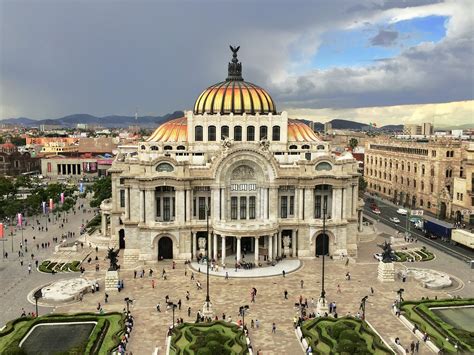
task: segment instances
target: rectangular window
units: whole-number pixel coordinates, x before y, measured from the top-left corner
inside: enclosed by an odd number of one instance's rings
[[[173,221],[176,214],[175,207],[176,209],[175,197],[172,197],[172,217]]]
[[[287,218],[288,204],[288,197],[286,196],[281,196],[281,206],[280,217],[283,218]]]
[[[123,207],[121,208],[125,207],[125,190],[120,190],[120,207]]]
[[[161,217],[161,198],[159,197],[157,198],[156,199],[156,217]]]
[[[289,215],[292,216],[294,215],[294,196],[290,196],[289,205]]]
[[[240,197],[240,219],[246,219],[247,217],[247,198],[245,197]]]
[[[315,218],[321,218],[321,196],[319,195],[317,195],[315,201]]]
[[[163,220],[166,221],[170,221],[171,219],[171,210],[170,201],[170,197],[163,197]]]
[[[208,197],[208,202],[207,206],[208,210],[208,215],[211,216],[211,197]]]
[[[231,197],[231,219],[236,220],[237,218],[238,211],[237,210],[238,206],[238,202],[237,197]]]
[[[254,219],[256,218],[255,214],[256,208],[256,197],[254,196],[250,196],[249,199],[249,219]]]
[[[204,197],[199,197],[199,219],[202,220],[206,219],[206,198]]]
[[[193,198],[193,207],[192,205],[193,209],[193,216],[196,217],[197,206],[196,203],[196,198]]]

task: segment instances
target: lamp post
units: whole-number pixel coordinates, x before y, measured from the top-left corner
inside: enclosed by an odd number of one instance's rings
[[[42,293],[41,288],[34,292],[33,296],[35,300],[36,317],[40,316],[39,315],[38,304],[38,300],[42,297]]]
[[[206,205],[206,222],[207,240],[206,265],[206,298],[205,302],[203,306],[203,315],[206,317],[211,317],[212,319],[213,314],[212,305],[210,299],[209,288],[209,277],[210,249],[209,226],[209,205]]]
[[[362,298],[360,306],[360,310],[362,311],[362,315],[361,316],[362,320],[365,320],[365,316],[366,302],[368,298],[368,296],[366,296]]]
[[[249,308],[249,306],[247,305],[243,305],[245,306],[240,306],[239,308],[239,312],[242,317],[242,326],[244,329],[245,325],[245,313]]]
[[[401,302],[403,302],[403,294],[404,290],[405,289],[401,288],[397,291],[397,293],[399,297],[399,304],[400,306]]]
[[[323,206],[323,226],[322,233],[323,237],[322,244],[322,269],[321,284],[322,284],[320,297],[317,304],[317,312],[321,315],[328,312],[328,307],[325,295],[325,256],[326,252],[325,248],[326,248],[325,242],[326,236],[326,219],[327,201],[324,201]]]
[[[174,327],[175,321],[175,309],[177,308],[177,304],[173,303],[170,305],[172,306],[172,310],[173,320],[172,327]]]

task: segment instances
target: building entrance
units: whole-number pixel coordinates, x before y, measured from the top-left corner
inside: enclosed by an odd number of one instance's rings
[[[316,256],[324,255],[328,255],[329,253],[329,238],[327,234],[319,234],[316,238]]]
[[[125,249],[125,233],[124,229],[120,229],[119,232],[119,249]]]
[[[158,260],[168,259],[172,259],[173,257],[173,243],[170,237],[161,237],[158,243]]]

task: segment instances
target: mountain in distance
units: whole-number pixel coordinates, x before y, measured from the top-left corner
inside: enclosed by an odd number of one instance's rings
[[[334,119],[328,122],[332,124],[332,129],[346,130],[361,131],[366,131],[370,129],[380,131],[394,132],[403,131],[403,125],[388,125],[380,127],[371,127],[367,124],[344,119]],[[324,131],[324,124],[319,122],[315,122],[303,119],[299,119],[311,127],[316,131]]]
[[[175,111],[175,112],[160,116],[140,116],[136,120],[134,116],[127,116],[113,115],[102,117],[98,117],[87,114],[75,114],[53,119],[45,119],[35,120],[23,117],[19,118],[13,118],[1,120],[0,124],[6,124],[19,125],[27,127],[38,127],[43,124],[50,125],[59,125],[65,128],[74,128],[78,124],[98,125],[108,128],[120,128],[127,127],[131,125],[136,125],[144,127],[156,127],[159,125],[172,119],[181,117],[184,115],[183,111]]]

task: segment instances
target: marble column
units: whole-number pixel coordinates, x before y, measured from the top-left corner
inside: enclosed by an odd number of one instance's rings
[[[221,237],[222,239],[221,243],[222,251],[221,255],[222,259],[222,263],[223,265],[225,264],[226,252],[226,237],[225,235]]]
[[[214,233],[213,234],[213,259],[217,261],[218,253],[218,243],[217,238],[218,240],[218,235]]]
[[[361,209],[359,212],[359,220],[358,227],[360,233],[363,229],[363,213]]]
[[[175,191],[175,205],[176,203],[175,211],[176,215],[175,217],[176,221],[180,224],[184,224],[185,220],[185,216],[184,199],[185,199],[184,195],[184,190],[182,187],[178,187]]]
[[[263,195],[262,200],[262,208],[263,214],[262,219],[267,219],[268,217],[268,204],[267,199],[268,201],[268,189],[266,188],[262,188]]]
[[[107,216],[106,214],[102,212],[101,217],[101,226],[102,236],[105,237],[107,236]]]
[[[207,256],[209,259],[212,255],[212,234],[210,231],[207,236],[207,241],[206,245],[207,249]]]
[[[191,209],[192,205],[192,198],[191,200],[192,191],[191,189],[187,189],[186,192],[186,214],[185,219],[186,221],[190,221],[192,218],[192,213]]]
[[[278,233],[275,233],[273,236],[273,240],[274,244],[273,251],[274,258],[278,257],[277,256],[278,250]]]
[[[259,237],[255,237],[255,245],[254,249],[255,259],[255,263],[258,267],[259,259]]]
[[[296,257],[297,252],[296,239],[296,231],[294,230],[292,230],[292,237],[291,241],[292,245],[292,257]]]
[[[358,190],[357,185],[353,185],[352,188],[352,217],[356,217],[357,215],[358,194]]]
[[[147,224],[154,223],[155,221],[156,212],[155,209],[156,209],[155,190],[153,189],[148,189],[150,190],[145,190],[145,194],[146,212],[145,220]]]
[[[191,232],[192,236],[192,259],[195,259],[197,254],[197,241],[196,232]]]
[[[125,220],[129,220],[130,218],[130,188],[126,188],[125,191]]]
[[[268,257],[269,261],[273,260],[273,235],[268,235]]]
[[[241,237],[236,237],[237,241],[237,262],[240,262],[241,260]]]
[[[145,194],[144,190],[139,189],[139,200],[140,208],[139,206],[140,214],[140,222],[144,222],[145,220]]]
[[[276,220],[278,217],[278,188],[272,186],[269,190],[269,197],[268,195],[269,201],[269,207],[270,211],[269,212],[269,218],[272,220]]]
[[[277,235],[277,254],[280,258],[282,254],[281,242],[282,244],[282,233],[280,230]]]
[[[298,215],[298,219],[303,220],[304,214],[304,207],[303,209],[304,203],[304,190],[300,188],[296,189],[297,195]]]

